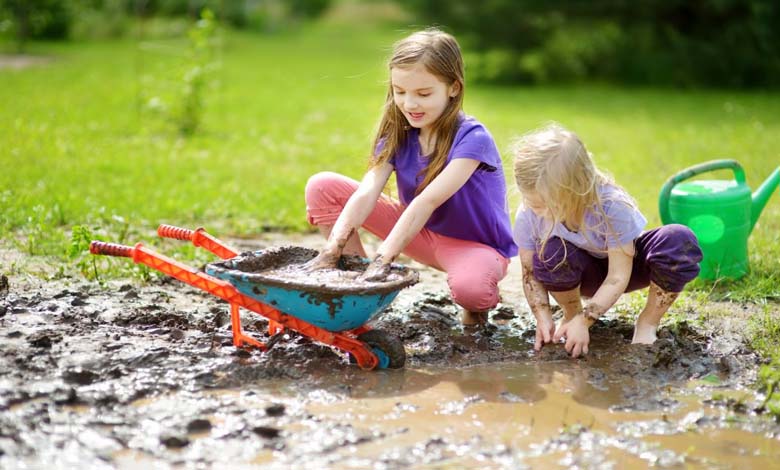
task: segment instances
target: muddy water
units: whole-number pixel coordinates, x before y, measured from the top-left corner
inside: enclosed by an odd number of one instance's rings
[[[723,328],[718,335],[683,324],[662,330],[653,346],[631,346],[631,324],[609,317],[592,328],[592,352],[583,360],[570,360],[560,344],[546,347],[539,353],[532,352],[533,326],[518,294],[521,286],[514,271],[502,286],[505,303],[492,312],[488,328],[464,329],[457,320],[458,310],[449,300],[442,274],[424,270],[422,282],[402,292],[375,324],[402,337],[408,354],[407,367],[396,371],[362,372],[339,353],[296,334],[288,334],[266,353],[237,350],[232,344],[227,306],[216,298],[164,277],[143,287],[120,281],[103,287],[75,279],[43,281],[20,274],[10,275],[10,289],[0,294],[0,468],[169,468],[179,466],[199,468],[456,468],[464,466],[490,468],[779,468],[780,426],[761,411],[761,395],[751,391],[758,359]],[[257,315],[246,311],[242,321],[247,332],[265,342],[268,323]],[[18,261],[18,254],[3,252],[4,266]]]

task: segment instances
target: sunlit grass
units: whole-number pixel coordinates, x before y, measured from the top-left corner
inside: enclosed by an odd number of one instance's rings
[[[34,254],[66,256],[72,226],[83,226],[108,239],[123,234],[128,244],[163,222],[190,226],[205,226],[220,235],[251,236],[265,230],[307,230],[303,189],[308,176],[320,170],[340,171],[358,179],[363,170],[384,97],[386,74],[383,64],[393,41],[406,34],[399,29],[353,29],[338,24],[267,36],[223,32],[217,60],[220,65],[205,96],[202,131],[185,140],[165,118],[143,107],[149,98],[178,87],[177,69],[186,58],[184,41],[137,38],[99,43],[32,44],[29,52],[52,57],[51,64],[16,71],[0,69],[0,231],[4,243]],[[478,86],[468,83],[465,110],[485,122],[504,154],[507,177],[511,178],[511,156],[506,152],[512,139],[553,119],[578,132],[600,165],[632,193],[653,226],[658,225],[657,193],[667,177],[687,166],[714,158],[737,158],[746,169],[749,184],[755,188],[780,162],[780,93],[630,89],[596,85],[540,88]],[[778,298],[780,198],[772,196],[749,242],[753,274],[736,283],[697,283],[694,288],[737,301]],[[516,206],[518,194],[511,192],[509,205]]]

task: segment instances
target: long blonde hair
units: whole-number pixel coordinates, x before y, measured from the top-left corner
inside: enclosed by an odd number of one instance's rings
[[[548,207],[552,223],[547,234],[542,237],[542,252],[555,224],[562,223],[570,230],[577,231],[584,229],[599,232],[604,235],[614,232],[604,210],[604,202],[599,194],[599,188],[605,185],[611,185],[620,188],[609,175],[599,170],[595,165],[591,155],[577,135],[556,123],[552,123],[539,130],[524,135],[514,144],[514,174],[517,185],[521,193],[536,192]],[[590,209],[602,216],[606,227],[584,227],[586,213]],[[623,196],[618,201],[634,207],[637,203],[624,191],[620,191]]]
[[[428,72],[434,75],[448,86],[458,83],[460,87],[459,93],[451,98],[442,114],[433,125],[431,135],[436,136],[436,141],[428,163],[424,170],[424,177],[416,192],[418,194],[442,171],[459,125],[459,117],[462,107],[464,92],[464,65],[459,45],[453,36],[435,28],[430,28],[413,34],[396,43],[388,65],[388,70],[398,67],[405,68],[421,63]],[[372,148],[377,149],[384,140],[381,151],[370,161],[371,168],[389,161],[404,144],[411,128],[403,114],[395,104],[392,83],[388,83],[388,89],[382,118]]]

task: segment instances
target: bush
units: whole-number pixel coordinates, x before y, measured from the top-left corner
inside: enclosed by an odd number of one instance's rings
[[[478,55],[476,76],[491,81],[554,82],[596,78],[622,82],[689,86],[780,87],[780,5],[772,0],[705,0],[697,2],[682,0],[653,0],[638,2],[623,0],[605,0],[589,2],[571,2],[563,0],[493,0],[489,2],[474,2],[470,0],[402,0],[428,23],[445,25]]]

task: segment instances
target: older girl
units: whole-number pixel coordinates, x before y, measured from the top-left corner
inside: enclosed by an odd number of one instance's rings
[[[465,87],[462,55],[457,42],[452,36],[435,28],[411,34],[396,44],[389,65],[390,78],[383,115],[375,138],[368,171],[360,182],[335,173],[320,173],[310,178],[306,188],[307,217],[328,238],[325,247],[309,265],[311,269],[334,266],[342,253],[367,256],[357,233],[360,226],[383,239],[364,276],[368,280],[381,280],[388,273],[391,262],[402,252],[420,262],[446,272],[453,300],[464,308],[463,321],[467,324],[485,321],[486,312],[499,302],[498,282],[506,275],[509,259],[516,254],[506,200],[506,188],[501,159],[491,134],[479,121],[461,112]],[[392,200],[381,192],[394,172],[401,201]]]

